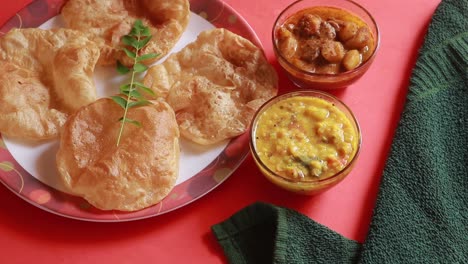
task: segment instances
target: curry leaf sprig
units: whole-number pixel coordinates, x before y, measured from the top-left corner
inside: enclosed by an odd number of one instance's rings
[[[128,57],[133,60],[132,67],[127,67],[117,60],[117,71],[121,74],[126,74],[131,72],[131,76],[130,83],[121,85],[120,88],[120,92],[123,96],[111,96],[111,99],[124,109],[124,114],[119,120],[121,123],[116,145],[119,146],[124,128],[125,124],[129,123],[140,127],[142,125],[139,121],[131,119],[127,117],[128,109],[139,106],[150,104],[150,101],[146,100],[142,93],[153,95],[155,94],[152,90],[141,83],[135,80],[136,73],[141,73],[147,70],[149,68],[140,62],[146,60],[156,58],[160,54],[151,53],[140,55],[140,51],[148,44],[152,36],[148,27],[144,26],[141,20],[136,20],[129,34],[122,37],[122,43],[126,46],[122,49]]]

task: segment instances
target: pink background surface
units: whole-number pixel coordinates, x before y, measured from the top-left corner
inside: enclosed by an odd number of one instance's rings
[[[327,192],[313,197],[294,195],[279,189],[263,178],[250,156],[228,180],[207,195],[187,206],[167,214],[144,220],[124,223],[94,223],[77,221],[54,215],[30,205],[1,185],[0,190],[0,263],[136,263],[147,261],[162,263],[226,263],[223,253],[210,230],[210,226],[225,219],[240,209],[256,201],[264,201],[295,209],[349,238],[363,242],[367,233],[383,168],[404,101],[410,74],[429,22],[439,0],[383,0],[379,1],[365,0],[356,0],[373,14],[380,28],[381,36],[381,45],[377,56],[369,71],[355,84],[334,94],[341,98],[354,112],[360,123],[363,135],[363,145],[361,155],[352,173],[340,184]],[[270,37],[274,20],[281,10],[294,1],[242,0],[224,0],[231,6],[250,24],[261,40],[267,57],[277,70],[280,78],[280,94],[295,88],[279,68],[274,57]],[[0,12],[0,25],[32,1],[30,0],[2,1]]]

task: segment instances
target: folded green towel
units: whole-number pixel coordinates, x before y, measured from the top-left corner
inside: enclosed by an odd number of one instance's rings
[[[440,4],[434,15],[410,81],[410,85],[405,106],[383,174],[375,209],[366,241],[363,245],[345,238],[323,226],[292,210],[262,203],[256,203],[240,211],[227,220],[212,227],[214,233],[231,263],[458,263],[468,263],[468,32],[466,14],[468,14],[468,0],[446,0]]]

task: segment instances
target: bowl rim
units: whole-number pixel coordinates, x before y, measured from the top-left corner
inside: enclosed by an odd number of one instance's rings
[[[323,91],[310,89],[306,90],[302,89],[285,93],[271,98],[262,105],[256,112],[250,126],[250,138],[249,143],[252,155],[257,164],[265,170],[271,175],[283,181],[293,184],[323,184],[328,182],[332,182],[341,175],[342,172],[348,170],[356,162],[361,151],[362,143],[362,132],[359,123],[351,109],[341,100],[335,96]],[[358,135],[357,148],[352,159],[348,162],[344,168],[332,175],[323,179],[305,180],[296,180],[280,175],[272,170],[267,166],[266,166],[257,153],[255,142],[255,134],[257,125],[259,118],[264,111],[277,102],[289,98],[298,96],[305,96],[322,98],[323,97],[327,97],[335,101],[336,103],[341,105],[349,114],[351,118],[347,117],[355,126]],[[341,108],[340,111],[344,112]],[[309,95],[314,94],[316,95]]]
[[[361,5],[352,0],[339,0],[344,2],[348,2],[354,5],[359,8],[368,15],[372,22],[375,27],[376,35],[376,44],[372,54],[366,61],[354,69],[353,70],[341,72],[336,74],[326,73],[313,73],[299,68],[287,60],[282,54],[279,50],[277,46],[275,34],[276,30],[280,25],[277,23],[284,13],[297,4],[304,1],[309,1],[307,0],[297,0],[290,4],[284,9],[280,13],[275,20],[273,26],[271,35],[274,53],[286,64],[292,69],[300,73],[308,76],[321,77],[334,77],[341,76],[352,75],[359,71],[363,69],[365,70],[365,66],[369,65],[374,59],[380,46],[380,30],[378,25],[376,21],[370,12],[365,8]],[[327,7],[332,7],[336,8],[336,6],[326,5],[317,5],[316,7],[320,6]],[[357,16],[362,19],[361,17],[346,9],[341,8]],[[286,21],[290,16],[285,19]]]

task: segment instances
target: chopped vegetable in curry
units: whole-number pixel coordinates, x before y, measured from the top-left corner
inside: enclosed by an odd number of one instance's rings
[[[297,96],[285,99],[274,104],[264,112],[259,118],[255,134],[255,144],[257,153],[264,164],[273,171],[282,176],[293,179],[322,179],[332,176],[343,169],[352,159],[356,152],[358,141],[358,135],[347,116],[331,102],[315,97]]]

